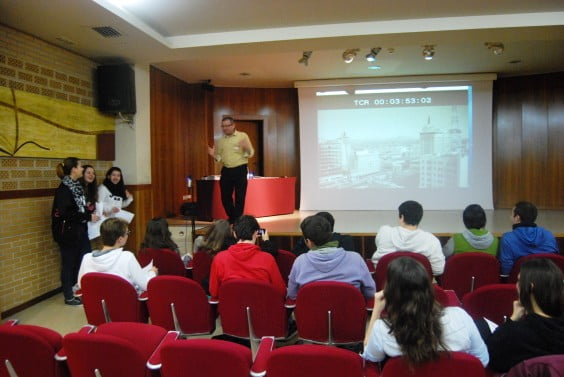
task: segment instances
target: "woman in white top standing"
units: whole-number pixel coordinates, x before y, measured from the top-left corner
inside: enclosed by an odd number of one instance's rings
[[[105,216],[110,216],[115,213],[119,212],[122,208],[126,208],[133,201],[133,197],[129,191],[125,189],[123,177],[121,169],[118,167],[111,167],[107,172],[104,181],[98,188],[98,200],[103,204],[103,212]]]

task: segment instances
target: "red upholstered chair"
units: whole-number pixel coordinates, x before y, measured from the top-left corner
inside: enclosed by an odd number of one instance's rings
[[[386,254],[379,260],[376,266],[374,276],[376,284],[376,290],[383,290],[387,277],[387,268],[389,263],[393,260],[397,258],[405,256],[413,258],[417,260],[422,263],[426,270],[428,271],[431,278],[433,277],[431,266],[429,260],[423,255],[418,253],[402,251],[399,251]]]
[[[536,254],[533,254],[522,257],[518,259],[515,263],[509,276],[507,280],[508,283],[516,283],[518,275],[520,271],[522,263],[533,258],[546,258],[552,260],[564,273],[564,256],[554,253],[540,253]]]
[[[494,284],[481,287],[465,295],[463,299],[463,308],[475,319],[484,317],[498,324],[505,322],[505,317],[511,315],[513,308],[513,301],[518,299],[517,289],[514,284]]]
[[[65,364],[55,360],[55,354],[59,351],[62,346],[62,339],[61,335],[54,331],[43,327],[31,325],[17,325],[17,321],[10,321],[0,327],[0,377],[14,376],[21,377],[57,377],[68,376],[68,372]]]
[[[523,361],[510,369],[506,376],[507,377],[560,377],[564,376],[564,355],[555,354],[555,355],[540,356]]]
[[[266,338],[261,341],[260,349],[254,362],[251,353],[247,347],[228,341],[208,339],[199,339],[181,340],[169,343],[162,348],[161,353],[162,366],[160,371],[162,377],[236,377],[261,376],[265,375],[266,360],[274,343],[274,338]]]
[[[364,367],[365,364],[359,354],[348,350],[320,345],[296,345],[279,348],[273,351],[267,361],[266,374],[269,377],[362,377],[379,376],[379,371],[376,364],[366,363],[367,367]]]
[[[220,314],[223,333],[229,335],[244,339],[249,339],[253,350],[255,354],[261,337],[270,336],[280,339],[285,339],[288,335],[288,314],[285,304],[285,298],[268,282],[241,279],[234,279],[223,282],[219,290],[219,305],[218,309]]]
[[[447,259],[445,266],[444,273],[441,277],[441,286],[445,289],[454,290],[458,297],[462,299],[465,294],[485,285],[500,283],[500,264],[497,258],[487,253],[481,252],[465,252],[456,254]]]
[[[435,295],[435,299],[444,307],[455,306],[461,306],[461,303],[455,292],[452,290],[445,290],[436,284],[433,284],[434,291]]]
[[[386,362],[382,371],[382,376],[391,377],[408,377],[412,376],[421,377],[485,377],[486,373],[484,368],[479,359],[469,354],[461,352],[444,352],[438,360],[423,364],[412,369],[402,357],[398,357],[390,359]]]
[[[159,271],[159,275],[169,275],[186,276],[186,269],[180,256],[175,251],[168,249],[163,249],[145,248],[139,252],[137,258],[141,266],[146,266],[153,260],[153,265],[157,267]]]
[[[208,303],[206,294],[201,286],[194,281],[185,277],[175,276],[157,276],[149,281],[148,286],[148,301],[147,303],[152,324],[158,325],[168,330],[174,330],[179,332],[183,336],[209,334],[213,332],[215,328],[216,306]]]
[[[134,287],[126,280],[118,276],[110,274],[92,272],[84,275],[81,280],[82,299],[88,323],[96,326],[106,322],[142,322],[146,323],[148,319],[148,313],[146,305],[146,298],[139,296]]]
[[[320,281],[307,284],[300,288],[296,300],[295,315],[298,331],[298,337],[304,341],[331,345],[338,344],[349,344],[360,343],[364,339],[367,315],[366,302],[359,289],[347,283],[328,281]]]
[[[280,249],[279,248],[276,258],[275,258],[282,277],[286,285],[288,285],[288,278],[294,262],[296,257],[292,252]]]
[[[204,281],[209,280],[211,268],[211,266],[213,259],[211,255],[204,251],[200,251],[195,253],[192,261],[192,279],[198,283],[203,286]]]
[[[97,376],[108,377],[117,376],[140,377],[150,377],[152,373],[147,367],[147,362],[167,335],[167,331],[158,326],[139,323],[115,322],[100,325],[93,333],[69,333],[63,339],[63,344],[69,368],[73,377],[90,377]],[[98,375],[94,373],[98,369]]]

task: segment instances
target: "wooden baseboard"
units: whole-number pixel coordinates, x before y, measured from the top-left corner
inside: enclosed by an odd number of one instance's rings
[[[45,293],[39,296],[19,305],[15,307],[0,313],[0,319],[4,319],[26,309],[32,306],[53,296],[62,292],[62,287],[53,290]]]

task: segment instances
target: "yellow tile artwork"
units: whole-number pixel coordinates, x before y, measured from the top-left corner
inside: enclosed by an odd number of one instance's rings
[[[0,156],[62,158],[69,156],[76,156],[83,159],[95,159],[97,155],[97,140],[99,134],[115,134],[115,122],[114,117],[100,113],[96,108],[66,101],[20,91],[5,87],[0,87]]]

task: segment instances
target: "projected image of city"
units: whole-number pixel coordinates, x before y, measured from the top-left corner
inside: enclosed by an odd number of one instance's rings
[[[427,106],[406,110],[401,107],[370,109],[319,110],[318,114],[319,127],[318,132],[319,189],[364,188],[390,189],[399,188],[468,188],[470,134],[467,105],[458,106]]]

